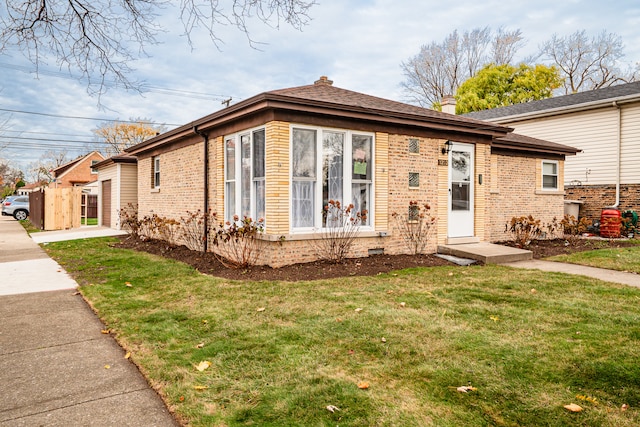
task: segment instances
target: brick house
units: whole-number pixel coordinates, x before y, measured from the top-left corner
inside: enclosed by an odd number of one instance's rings
[[[67,188],[77,186],[81,186],[97,180],[97,171],[93,169],[96,164],[104,160],[104,156],[97,151],[93,151],[83,156],[81,156],[53,170],[54,181],[49,185],[54,188]]]
[[[465,117],[474,118],[512,127],[519,133],[577,147],[581,150],[578,154],[567,159],[565,165],[564,182],[567,199],[581,202],[580,215],[592,219],[598,219],[603,207],[614,206],[623,211],[629,209],[640,211],[640,125],[640,81],[595,90],[466,114]]]
[[[408,213],[410,200],[430,204],[432,214],[437,217],[437,229],[428,250],[434,252],[437,244],[503,240],[509,237],[504,232],[505,223],[513,216],[531,214],[545,221],[562,216],[564,191],[562,183],[565,155],[574,155],[577,150],[567,146],[511,133],[512,129],[487,122],[435,111],[338,88],[324,76],[312,85],[265,92],[125,150],[138,159],[138,204],[140,217],[153,214],[176,219],[188,212],[215,210],[221,218],[230,219],[236,214],[265,219],[265,238],[274,243],[260,262],[275,266],[316,259],[311,241],[320,237],[327,222],[322,209],[329,199],[353,203],[357,210],[368,210],[367,218],[360,228],[351,256],[357,257],[382,251],[390,254],[407,253],[391,213]]]

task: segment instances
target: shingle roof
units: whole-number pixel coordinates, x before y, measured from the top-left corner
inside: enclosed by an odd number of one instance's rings
[[[490,120],[505,117],[515,116],[547,110],[559,109],[597,102],[611,101],[622,98],[636,97],[640,98],[640,81],[594,90],[568,95],[555,97],[498,108],[486,110],[465,114],[464,117],[472,118],[482,120]]]
[[[514,133],[510,133],[503,137],[494,139],[492,146],[502,148],[519,149],[525,151],[543,151],[551,153],[560,153],[573,155],[580,151],[580,150],[569,146]]]

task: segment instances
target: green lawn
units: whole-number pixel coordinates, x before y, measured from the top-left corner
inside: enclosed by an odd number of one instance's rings
[[[81,225],[86,225],[91,226],[98,225],[98,218],[86,218],[86,220],[83,216],[81,219]]]
[[[561,255],[549,258],[549,260],[570,263],[615,270],[634,272],[640,274],[640,239],[637,247],[628,247],[612,249],[600,249],[591,251],[581,252],[565,255]]]
[[[640,290],[573,276],[491,266],[412,269],[379,276],[296,283],[274,282],[236,282],[204,276],[183,264],[142,253],[110,248],[111,238],[47,244],[47,251],[84,285],[81,290],[141,370],[158,389],[180,419],[192,426],[254,425],[259,426],[495,426],[545,425],[550,426],[640,426]],[[584,409],[573,414],[562,407],[573,402]],[[200,372],[195,367],[205,360],[212,365]],[[461,393],[457,387],[471,385],[477,389]],[[333,413],[326,409],[329,404],[340,408]],[[357,385],[366,382],[370,387],[361,390]]]

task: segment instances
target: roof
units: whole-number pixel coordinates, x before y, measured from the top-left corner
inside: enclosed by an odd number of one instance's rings
[[[382,124],[396,128],[405,127],[451,132],[482,137],[488,142],[508,135],[514,129],[504,126],[468,117],[445,113],[408,104],[369,95],[333,86],[332,81],[323,76],[313,84],[264,92],[236,104],[138,144],[125,150],[130,155],[139,155],[176,141],[191,137],[197,132],[207,132],[234,120],[241,120],[249,115],[266,110],[275,110],[362,121],[378,125]],[[538,140],[542,151],[557,149],[556,154],[575,153],[578,149]],[[509,144],[518,144],[523,142],[522,138],[503,140],[504,149]],[[534,151],[535,141],[530,138],[527,142],[530,151]]]
[[[137,164],[137,157],[125,154],[120,154],[108,158],[92,166],[95,169],[99,169],[106,166],[114,164]]]
[[[493,139],[492,147],[509,149],[513,150],[535,152],[542,152],[556,154],[574,155],[581,150],[569,146],[514,133],[510,133],[504,137]]]
[[[101,158],[105,159],[98,151],[93,151],[83,156],[81,156],[65,164],[53,169],[53,172],[56,177],[59,177],[80,163],[94,154],[98,154]]]
[[[450,114],[335,87],[325,76],[313,84],[264,92],[187,124],[126,149],[125,152],[136,155],[152,147],[158,146],[177,138],[182,138],[193,134],[195,129],[203,133],[234,120],[239,120],[248,115],[267,110],[276,110],[343,118],[396,126],[411,126],[436,130],[446,130],[490,137],[502,136],[511,131],[511,128],[492,123]]]
[[[627,102],[640,100],[640,81],[612,86],[605,88],[582,92],[570,95],[560,96],[503,107],[469,113],[462,116],[482,120],[487,120],[499,122],[503,119],[512,119],[544,112],[551,113],[555,113],[566,110],[594,108],[605,105],[609,105],[613,102]]]

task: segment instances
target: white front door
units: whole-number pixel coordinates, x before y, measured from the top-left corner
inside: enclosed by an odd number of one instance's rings
[[[449,172],[449,179],[448,234],[449,238],[474,237],[474,144],[469,144],[453,142],[448,156]]]

